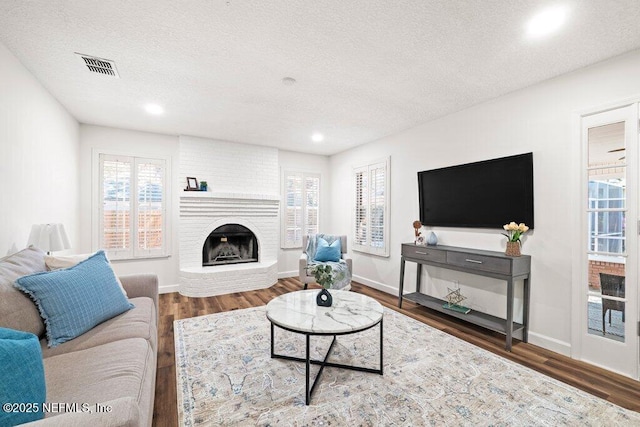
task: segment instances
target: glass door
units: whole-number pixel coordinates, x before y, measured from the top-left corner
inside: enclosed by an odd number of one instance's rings
[[[634,378],[638,378],[638,334],[637,327],[638,229],[638,117],[636,105],[582,117],[583,167],[582,265],[581,350],[581,359]]]

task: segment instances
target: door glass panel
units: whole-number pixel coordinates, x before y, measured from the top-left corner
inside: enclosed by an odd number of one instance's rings
[[[592,128],[588,132],[588,198],[587,203],[588,231],[588,308],[588,333],[624,343],[625,299],[626,223],[626,163],[624,129],[624,122],[620,122]]]

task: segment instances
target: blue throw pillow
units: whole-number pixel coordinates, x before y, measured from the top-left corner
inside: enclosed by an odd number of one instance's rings
[[[0,410],[0,426],[16,425],[38,420],[44,418],[43,404],[46,400],[46,389],[41,347],[36,335],[29,333],[0,327],[0,366],[2,371],[0,385],[0,402],[3,406]]]
[[[134,307],[124,296],[113,271],[103,251],[98,251],[96,254],[68,269],[39,273],[19,278],[14,283],[16,287],[29,295],[35,302],[44,321],[49,347],[53,347],[70,340],[88,331],[97,325]]]
[[[318,236],[317,241],[316,255],[315,253],[314,261],[321,262],[333,261],[334,262],[339,262],[341,258],[341,243],[340,239],[336,239],[331,245],[324,239]]]

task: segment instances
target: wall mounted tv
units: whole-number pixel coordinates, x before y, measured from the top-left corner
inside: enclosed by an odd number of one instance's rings
[[[443,168],[418,172],[420,219],[423,225],[432,226],[480,228],[500,228],[509,221],[527,224],[530,228],[534,228],[533,175],[533,153],[518,155]]]

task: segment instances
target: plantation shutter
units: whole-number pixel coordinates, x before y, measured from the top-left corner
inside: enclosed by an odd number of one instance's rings
[[[320,175],[318,174],[285,170],[283,173],[283,181],[282,190],[283,196],[281,246],[283,248],[301,248],[303,235],[308,234],[314,234],[319,231],[320,187]]]
[[[355,168],[353,173],[355,194],[354,209],[354,250],[371,253],[376,255],[389,256],[388,234],[389,222],[388,214],[389,210],[389,170],[390,160],[382,161]]]
[[[305,204],[306,208],[305,219],[305,234],[317,234],[319,230],[319,208],[320,186],[320,178],[316,176],[305,176],[305,198],[306,202]]]
[[[385,219],[386,168],[384,164],[379,164],[371,167],[369,175],[370,177],[370,184],[369,207],[371,228],[369,245],[374,248],[384,248],[385,235],[384,231]]]
[[[100,154],[100,169],[102,181],[102,188],[101,231],[100,247],[108,251],[110,255],[126,255],[131,253],[131,202],[130,198],[131,184],[132,158],[106,155]]]
[[[368,167],[360,168],[355,171],[355,190],[356,194],[355,209],[354,245],[367,246],[368,232],[368,208],[368,197],[369,193],[368,188]]]
[[[163,160],[140,159],[136,159],[138,197],[137,198],[137,212],[138,214],[136,255],[140,256],[162,251],[164,246],[164,238],[163,234],[165,219],[165,202],[164,191],[165,169]]]
[[[98,242],[99,248],[106,250],[112,259],[119,259],[152,256],[161,256],[166,254],[166,162],[163,160],[99,154],[100,188],[100,204]]]

